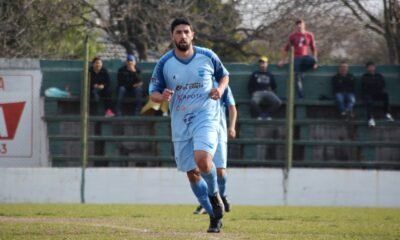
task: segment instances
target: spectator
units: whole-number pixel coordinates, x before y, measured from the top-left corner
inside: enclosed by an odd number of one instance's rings
[[[117,102],[116,110],[118,116],[122,115],[121,105],[124,98],[126,94],[135,98],[134,109],[134,115],[137,115],[140,111],[142,105],[143,89],[142,87],[143,83],[139,76],[140,71],[136,67],[136,61],[134,55],[128,55],[125,66],[121,67],[118,71]]]
[[[362,96],[366,107],[366,111],[368,119],[368,127],[375,127],[376,125],[372,112],[373,103],[377,101],[383,101],[385,117],[388,121],[394,121],[394,120],[390,113],[389,97],[385,89],[385,82],[384,78],[382,74],[376,72],[376,65],[372,62],[366,62],[366,68],[367,72],[363,75],[361,80],[362,82]]]
[[[342,117],[348,117],[353,118],[353,107],[355,103],[355,78],[353,74],[349,73],[348,68],[348,64],[344,63],[341,63],[338,70],[338,73],[332,77],[332,85],[333,93],[337,103],[339,111]]]
[[[104,101],[105,111],[105,117],[112,117],[115,115],[112,110],[112,103],[110,87],[110,79],[108,71],[103,66],[102,59],[99,57],[95,57],[92,61],[92,65],[89,70],[90,83],[90,87],[91,99],[93,99],[97,102],[99,102],[100,98]]]
[[[282,67],[285,63],[287,56],[289,50],[292,45],[294,48],[294,64],[295,80],[297,96],[299,98],[304,98],[303,88],[302,83],[304,78],[303,73],[313,68],[316,69],[317,67],[317,49],[316,47],[313,33],[306,31],[305,23],[303,19],[299,19],[295,21],[296,31],[291,34],[287,43],[283,49],[282,54],[281,60],[278,65]],[[308,48],[310,48],[314,56],[310,56],[308,52]]]
[[[271,114],[279,108],[282,102],[276,95],[274,92],[277,86],[273,74],[268,71],[268,57],[262,56],[259,60],[259,69],[251,74],[248,84],[248,90],[251,97],[251,113],[252,117],[260,119],[264,119],[271,120]]]

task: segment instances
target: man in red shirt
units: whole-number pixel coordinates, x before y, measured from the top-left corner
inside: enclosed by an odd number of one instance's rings
[[[308,70],[317,68],[317,49],[316,47],[313,33],[306,31],[305,24],[304,20],[298,19],[295,23],[296,31],[290,35],[287,43],[283,49],[282,54],[281,60],[278,65],[282,67],[285,63],[287,56],[291,46],[295,47],[294,48],[294,67],[296,83],[296,90],[298,98],[304,98],[302,86],[303,76],[303,72]],[[311,50],[312,56],[309,55],[309,49]]]

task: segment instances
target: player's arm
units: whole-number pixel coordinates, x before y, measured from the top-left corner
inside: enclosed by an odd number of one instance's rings
[[[228,135],[230,139],[232,139],[236,137],[236,128],[237,114],[237,110],[235,105],[230,105],[228,109],[229,111],[229,124]]]
[[[291,44],[290,43],[290,36],[289,39],[283,48],[282,47],[281,54],[281,59],[279,63],[278,64],[279,67],[281,67],[285,64],[288,54],[289,49]]]
[[[209,95],[212,99],[216,100],[221,98],[224,93],[225,89],[228,87],[229,81],[229,73],[219,58],[215,53],[210,50],[210,56],[212,63],[214,67],[214,71],[213,75],[218,83],[218,87],[214,88],[212,88]]]
[[[159,103],[163,103],[161,102],[165,101],[169,102],[171,99],[174,92],[172,90],[165,88],[162,93],[155,91],[151,93],[150,98],[153,102]]]
[[[310,48],[313,55],[314,60],[315,58],[315,63],[313,67],[315,70],[318,66],[318,63],[317,65],[318,59],[318,52],[315,42],[314,36],[311,32],[310,34],[311,35]]]
[[[313,56],[316,62],[318,58],[318,52],[315,41],[314,35],[310,33],[311,38],[310,45],[310,49],[312,52]]]
[[[229,77],[230,76],[226,75],[225,76],[221,78],[218,84],[218,87],[216,88],[211,89],[210,93],[210,97],[215,100],[216,100],[221,98],[224,92],[228,85],[229,81]]]
[[[169,102],[171,99],[174,92],[172,89],[167,89],[163,73],[163,68],[164,67],[160,66],[160,61],[156,66],[152,76],[151,79],[149,86],[149,91],[150,99],[154,102],[159,103],[163,103],[161,102],[165,101]]]

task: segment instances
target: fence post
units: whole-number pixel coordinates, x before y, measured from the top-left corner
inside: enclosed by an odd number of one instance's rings
[[[294,52],[293,47],[292,45],[290,52],[289,76],[287,83],[287,89],[286,118],[286,137],[285,152],[286,154],[285,169],[288,173],[292,166],[293,154],[293,134],[294,124],[293,126],[294,118],[294,90],[295,86],[294,81]]]
[[[84,49],[83,70],[83,74],[81,82],[81,96],[80,103],[81,115],[80,119],[81,131],[81,140],[80,138],[81,146],[81,159],[82,163],[81,172],[81,186],[80,190],[81,203],[85,203],[85,172],[88,160],[88,126],[89,104],[89,82],[88,75],[89,49],[88,36],[86,36],[84,43]]]
[[[283,184],[284,198],[285,206],[287,203],[287,196],[288,188],[289,172],[292,166],[293,156],[293,134],[294,124],[293,126],[294,118],[294,91],[295,87],[294,80],[294,50],[292,45],[290,52],[289,73],[289,77],[287,81],[287,90],[286,94],[287,98],[286,107],[286,131],[285,154],[285,162],[283,174]]]

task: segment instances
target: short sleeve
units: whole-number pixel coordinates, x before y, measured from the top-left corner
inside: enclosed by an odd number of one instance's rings
[[[157,92],[162,93],[166,87],[163,70],[164,64],[164,62],[160,60],[156,65],[154,71],[153,71],[149,86],[149,94],[150,96],[153,92]]]
[[[223,103],[227,106],[231,106],[236,105],[235,100],[233,96],[233,94],[229,86],[228,86],[225,91],[222,98]]]
[[[214,66],[214,76],[216,81],[218,82],[224,77],[229,75],[229,73],[219,58],[214,52],[210,50],[210,55],[212,62]]]

